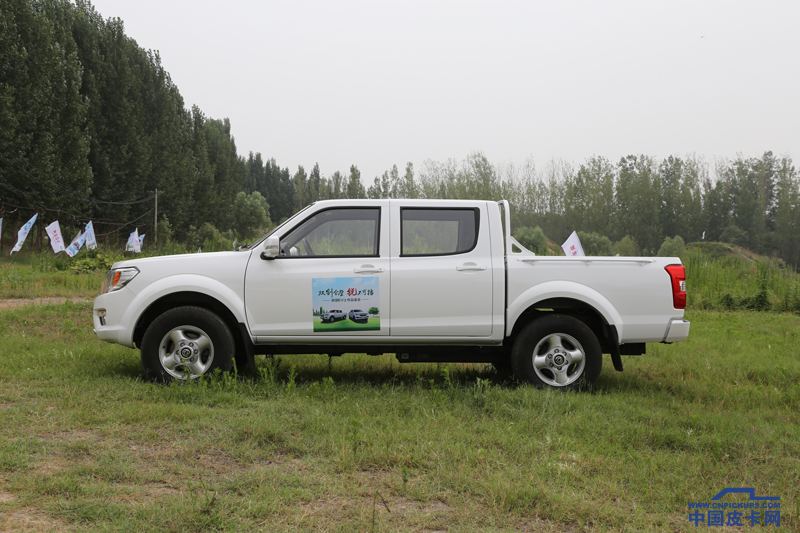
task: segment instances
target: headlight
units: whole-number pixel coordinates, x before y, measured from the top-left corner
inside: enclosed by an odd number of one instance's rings
[[[124,267],[126,268],[111,269],[104,278],[100,290],[100,294],[103,294],[119,290],[128,284],[139,272],[138,268],[134,267]]]

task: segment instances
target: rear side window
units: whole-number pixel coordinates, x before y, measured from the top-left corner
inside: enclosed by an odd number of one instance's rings
[[[448,255],[469,252],[476,246],[479,227],[479,210],[475,208],[442,209],[402,208],[401,213],[401,255],[408,256]]]

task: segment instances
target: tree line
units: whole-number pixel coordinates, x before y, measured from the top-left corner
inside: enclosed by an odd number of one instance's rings
[[[80,217],[120,221],[139,220],[151,212],[154,193],[159,190],[159,222],[179,233],[210,224],[220,230],[236,230],[242,237],[280,221],[313,201],[336,198],[437,198],[508,199],[512,205],[514,230],[537,227],[551,239],[561,243],[574,230],[593,233],[648,255],[655,254],[666,238],[682,237],[683,241],[722,240],[782,258],[796,267],[800,262],[800,180],[791,158],[766,152],[761,156],[707,162],[698,157],[632,155],[615,162],[596,155],[577,165],[553,160],[538,169],[533,159],[520,164],[494,165],[479,151],[461,160],[425,161],[417,171],[412,163],[386,170],[365,187],[358,166],[324,176],[318,164],[293,171],[260,153],[238,154],[229,119],[207,118],[197,106],[187,109],[179,91],[163,67],[158,52],[143,50],[125,31],[119,18],[104,19],[87,0],[0,0],[0,193],[4,202],[36,210],[55,209]]]

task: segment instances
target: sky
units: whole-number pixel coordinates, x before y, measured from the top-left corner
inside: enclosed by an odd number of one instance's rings
[[[208,118],[229,118],[240,155],[257,152],[294,172],[300,164],[308,171],[318,162],[324,177],[357,165],[366,186],[395,163],[402,172],[408,161],[419,171],[425,160],[462,159],[479,150],[494,164],[521,164],[531,157],[539,168],[556,158],[579,164],[595,154],[616,161],[630,153],[661,157],[696,154],[710,161],[738,156],[758,157],[769,149],[776,154],[800,157],[800,30],[800,1],[703,1],[474,1],[226,0],[92,0],[102,17],[123,19],[126,34],[145,49],[157,50],[189,109],[196,104]]]

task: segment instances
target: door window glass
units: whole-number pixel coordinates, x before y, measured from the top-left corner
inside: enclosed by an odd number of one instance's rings
[[[323,256],[378,256],[380,208],[365,208],[363,209],[330,209],[317,213],[302,223],[280,240],[280,256],[308,257]]]
[[[474,248],[477,241],[479,209],[429,209],[403,208],[401,212],[402,228],[401,232],[402,248],[401,255],[408,256],[439,255],[448,255],[468,252]]]

